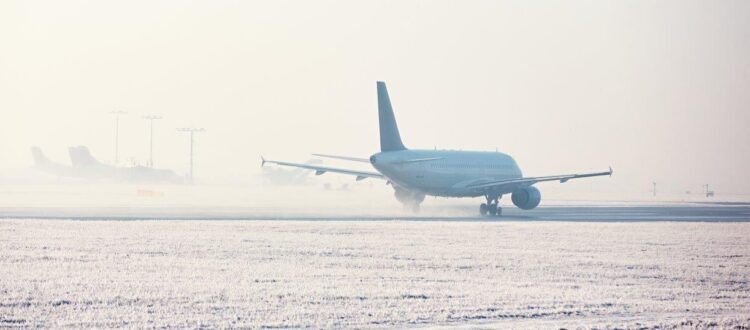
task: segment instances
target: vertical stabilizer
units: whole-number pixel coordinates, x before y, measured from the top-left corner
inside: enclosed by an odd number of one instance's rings
[[[32,153],[34,162],[34,166],[38,166],[36,167],[48,165],[52,162],[42,153],[42,152],[40,148],[35,146],[31,148]]]
[[[403,144],[401,139],[393,111],[386,86],[384,82],[378,81],[377,83],[378,105],[379,119],[380,139],[381,151],[392,151],[405,150],[406,148]]]
[[[86,146],[79,146],[75,147],[69,147],[69,153],[73,167],[86,167],[98,165],[100,164],[91,154],[89,150]]]

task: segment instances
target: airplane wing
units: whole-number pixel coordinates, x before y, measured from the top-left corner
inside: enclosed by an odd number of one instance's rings
[[[560,175],[550,176],[534,177],[500,180],[480,183],[466,186],[466,188],[472,190],[500,190],[507,191],[514,190],[508,188],[514,188],[532,185],[539,182],[552,181],[559,181],[560,183],[564,183],[572,179],[584,178],[588,177],[603,176],[607,175],[611,176],[613,172],[611,166],[608,171],[602,172],[578,174]]]
[[[359,162],[370,163],[370,160],[366,158],[362,158],[346,156],[331,155],[325,154],[320,154],[314,153],[310,155],[321,157],[335,159],[351,161]]]
[[[283,166],[295,167],[307,169],[314,170],[316,175],[321,175],[327,172],[344,174],[356,176],[356,180],[359,181],[368,178],[386,179],[382,174],[375,172],[371,172],[354,170],[335,168],[331,167],[314,165],[310,164],[303,164],[279,161],[267,160],[262,157],[262,166],[268,163]]]

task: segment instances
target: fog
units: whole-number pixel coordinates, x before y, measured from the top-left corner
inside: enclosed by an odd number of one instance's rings
[[[750,131],[750,93],[750,1],[575,1],[571,2],[479,1],[260,1],[5,1],[0,4],[0,176],[5,207],[33,204],[46,197],[44,205],[80,205],[108,195],[105,205],[170,204],[256,205],[264,200],[287,203],[333,202],[324,195],[345,185],[356,193],[329,195],[376,209],[398,204],[384,183],[326,174],[312,179],[308,187],[270,189],[263,181],[260,157],[304,162],[315,152],[365,157],[379,150],[375,80],[386,81],[404,142],[409,148],[503,151],[513,156],[528,176],[605,170],[611,164],[615,176],[539,185],[543,193],[556,199],[649,200],[654,180],[661,199],[697,201],[705,183],[716,191],[716,200],[750,200]],[[154,128],[154,166],[185,175],[189,167],[189,136],[175,129],[183,127],[206,128],[195,136],[195,183],[202,188],[130,185],[64,179],[32,172],[31,146],[39,146],[51,160],[70,165],[67,147],[85,145],[102,163],[115,163],[115,111],[127,111],[119,120],[119,166],[146,164],[149,158],[148,123],[142,115],[161,115]],[[58,183],[69,184],[74,194],[65,193],[55,187]],[[353,201],[372,199],[383,202],[374,206]],[[338,167],[354,165],[325,161]]]

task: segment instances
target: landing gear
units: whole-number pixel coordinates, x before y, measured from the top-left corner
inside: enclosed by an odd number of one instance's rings
[[[488,214],[491,216],[502,216],[502,209],[499,205],[498,201],[500,196],[496,196],[486,195],[487,203],[482,203],[480,206],[480,214],[483,216],[487,216]]]
[[[491,204],[487,207],[489,208],[489,213],[491,216],[495,216],[498,214],[498,210],[500,210],[500,209],[497,204]]]

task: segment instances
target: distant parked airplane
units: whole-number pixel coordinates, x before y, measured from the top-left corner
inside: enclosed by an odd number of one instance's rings
[[[153,182],[162,183],[182,183],[184,180],[173,171],[165,169],[156,169],[142,166],[124,167],[117,167],[101,163],[92,156],[88,148],[84,146],[69,147],[69,153],[71,160],[72,166],[68,166],[63,164],[52,162],[44,155],[39,147],[32,147],[32,153],[34,160],[34,164],[33,168],[42,171],[61,177],[70,177],[97,180],[101,179],[112,180],[120,182],[149,183]]]
[[[317,175],[329,172],[353,175],[358,180],[369,178],[384,179],[395,188],[395,197],[407,207],[416,212],[426,195],[449,197],[475,197],[484,196],[487,202],[480,205],[480,214],[501,215],[501,209],[498,205],[498,200],[505,194],[511,194],[512,203],[521,209],[529,210],[538,206],[541,199],[540,191],[533,185],[539,182],[550,181],[558,181],[564,183],[572,179],[599,176],[612,175],[612,169],[602,172],[534,177],[523,177],[520,169],[512,157],[506,154],[493,152],[426,150],[411,150],[406,148],[402,142],[386,87],[385,82],[377,82],[379,120],[381,152],[372,155],[369,159],[343,156],[323,155],[316,156],[370,163],[378,172],[362,171],[262,159],[262,164],[270,163],[285,166],[299,167],[314,170]]]

